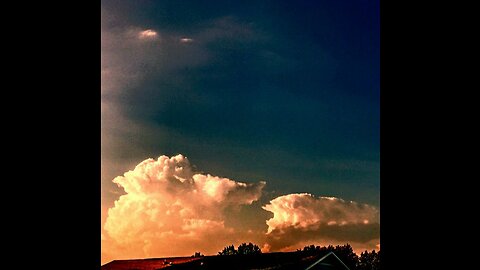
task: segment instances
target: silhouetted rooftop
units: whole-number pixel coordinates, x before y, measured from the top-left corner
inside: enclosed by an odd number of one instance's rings
[[[289,269],[328,270],[349,270],[347,266],[332,252],[321,255],[310,255],[300,252],[280,252],[276,253],[266,253],[254,255],[209,256],[195,257],[154,258],[146,259],[124,260],[115,260],[106,264],[101,267],[102,270],[140,270],[173,269],[240,269],[244,270],[249,269],[255,270],[267,269],[271,270],[275,269],[284,270]]]

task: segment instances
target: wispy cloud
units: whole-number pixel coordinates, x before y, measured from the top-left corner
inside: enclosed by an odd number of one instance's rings
[[[152,117],[173,101],[191,105],[219,103],[224,101],[200,92],[191,91],[198,79],[186,78],[185,70],[207,66],[222,57],[213,57],[217,52],[209,45],[220,40],[233,40],[237,42],[251,42],[255,40],[255,31],[249,26],[232,17],[222,17],[200,24],[186,33],[169,29],[153,28],[128,23],[111,13],[102,10],[101,47],[102,147],[102,167],[103,180],[106,190],[115,189],[111,184],[111,179],[126,170],[135,161],[146,156],[145,151],[160,142],[174,137],[186,144],[196,142],[195,138],[184,132],[179,132],[152,122]],[[202,76],[212,75],[208,73]]]

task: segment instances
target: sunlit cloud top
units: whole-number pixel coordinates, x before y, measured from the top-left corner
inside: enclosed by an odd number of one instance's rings
[[[139,34],[139,38],[142,39],[156,39],[158,35],[156,31],[149,29],[147,30],[141,31]]]
[[[184,38],[186,37],[180,39],[181,44],[182,43],[189,43],[193,42],[193,39],[191,38]]]

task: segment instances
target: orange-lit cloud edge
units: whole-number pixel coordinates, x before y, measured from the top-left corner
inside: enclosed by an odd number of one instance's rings
[[[324,245],[351,244],[356,253],[380,248],[379,229],[379,210],[373,206],[331,197],[316,197],[308,193],[288,194],[273,199],[265,205],[254,209],[258,212],[268,211],[272,217],[264,221],[269,228],[262,230],[253,227],[227,224],[226,220],[237,213],[241,207],[254,207],[253,203],[260,199],[266,182],[247,183],[194,171],[187,157],[180,154],[172,157],[161,156],[157,159],[148,159],[141,162],[132,170],[112,180],[127,193],[118,197],[114,205],[104,212],[101,241],[101,260],[103,264],[115,259],[178,256],[189,256],[198,251],[207,255],[214,255],[225,246],[231,244],[238,245],[243,242],[252,242],[258,244],[264,252],[275,251],[292,251],[309,244]],[[262,218],[262,215],[251,214],[250,218],[255,219]]]

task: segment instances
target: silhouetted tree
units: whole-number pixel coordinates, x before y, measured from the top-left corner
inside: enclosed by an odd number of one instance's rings
[[[247,243],[242,243],[238,248],[238,254],[242,255],[246,255],[261,254],[261,250],[258,246],[251,243],[245,244]]]
[[[222,251],[218,252],[218,255],[237,255],[238,253],[237,249],[236,251],[234,245],[229,245],[231,246],[224,247],[224,249]]]
[[[203,257],[204,255],[199,252],[195,252],[195,254],[191,256],[194,257]]]
[[[337,245],[333,251],[350,269],[355,269],[358,261],[358,257],[354,252],[352,247],[347,243],[348,244],[342,245],[344,246]]]
[[[358,260],[357,266],[357,270],[379,270],[380,268],[380,250],[378,253],[373,250],[369,253],[368,251],[362,252]]]

